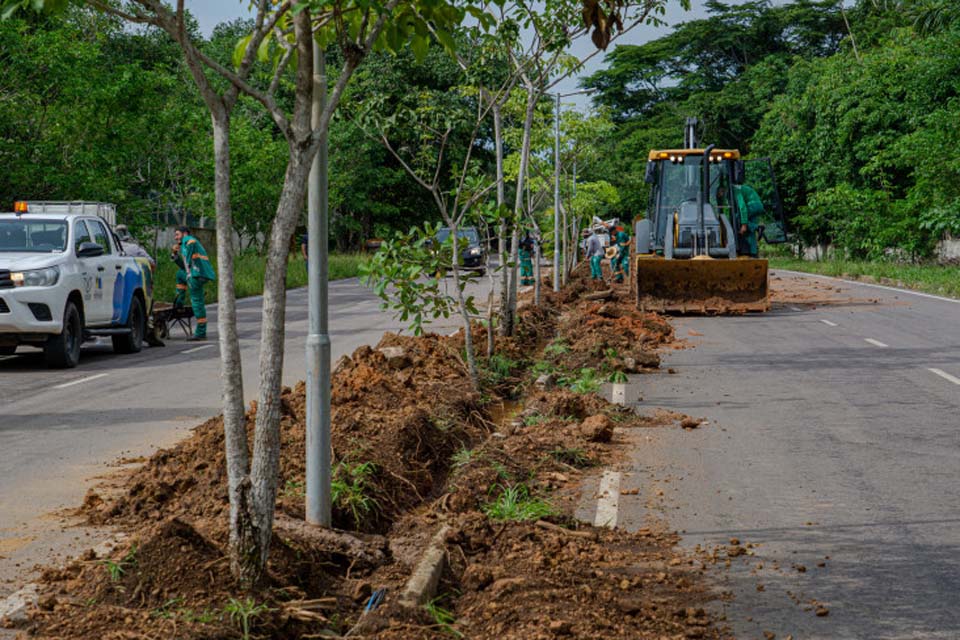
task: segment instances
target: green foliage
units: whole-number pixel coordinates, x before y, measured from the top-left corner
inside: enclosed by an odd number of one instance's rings
[[[244,251],[237,255],[234,262],[236,296],[240,298],[262,294],[266,262],[266,256],[260,255],[253,251]],[[367,256],[359,254],[330,254],[328,258],[328,277],[331,281],[359,276],[361,265]],[[165,255],[160,255],[155,280],[155,298],[160,301],[172,302],[175,294],[175,276],[177,268]],[[288,262],[287,289],[303,287],[307,286],[307,272],[306,263],[297,255]],[[208,284],[204,290],[207,303],[215,302],[217,298],[217,286]],[[216,255],[210,254],[211,263],[216,271]]]
[[[127,553],[120,560],[116,561],[109,559],[104,560],[103,563],[112,582],[119,582],[128,569],[136,566],[137,560],[137,554],[138,548],[134,544]]]
[[[478,458],[478,452],[474,449],[461,448],[451,456],[451,461],[452,467],[456,470],[462,469]]]
[[[380,507],[379,503],[373,496],[369,481],[375,473],[377,469],[375,464],[371,462],[358,463],[353,465],[340,461],[334,470],[331,486],[331,497],[334,508],[348,515],[358,529],[376,515]]]
[[[511,377],[513,371],[518,367],[520,363],[499,353],[495,353],[481,364],[482,369],[481,373],[485,382],[489,385],[495,386],[503,383]]]
[[[624,384],[628,382],[628,377],[624,372],[620,371],[615,371],[611,373],[608,379],[609,382],[614,383]]]
[[[444,633],[460,638],[464,637],[462,633],[455,629],[453,625],[456,623],[456,618],[452,612],[441,605],[446,596],[442,595],[431,600],[424,606],[427,612],[433,620],[436,627]]]
[[[585,394],[598,392],[600,388],[601,382],[597,377],[597,372],[592,368],[582,368],[577,378],[570,380],[566,382],[571,390],[577,393]]]
[[[594,465],[597,463],[589,457],[583,449],[579,448],[571,448],[557,447],[549,452],[551,457],[559,462],[578,468],[586,468]]]
[[[544,348],[543,353],[547,356],[559,356],[570,352],[570,347],[563,338],[556,338]]]
[[[363,280],[382,301],[381,309],[392,310],[401,321],[407,323],[414,335],[422,335],[424,323],[434,319],[447,318],[458,309],[457,297],[449,291],[457,286],[452,282],[444,283],[442,276],[452,265],[452,255],[449,244],[437,245],[434,240],[438,227],[427,224],[424,229],[414,228],[385,241],[371,259],[360,267],[360,273]],[[464,295],[467,311],[474,316],[478,313],[473,297],[463,294],[469,282],[476,278],[475,272],[462,272],[459,293]]]
[[[482,510],[490,518],[496,520],[519,521],[535,521],[555,514],[556,510],[551,504],[541,499],[530,496],[528,487],[523,484],[516,484],[505,487],[500,487],[501,492],[495,501],[483,505]]]
[[[271,610],[265,603],[258,603],[251,597],[247,597],[243,599],[230,598],[228,603],[224,609],[234,623],[237,624],[240,630],[242,640],[250,640],[251,623],[255,622],[259,617]]]

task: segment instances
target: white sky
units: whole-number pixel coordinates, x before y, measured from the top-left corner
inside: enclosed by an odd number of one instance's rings
[[[188,7],[198,20],[203,33],[209,35],[216,24],[237,18],[250,16],[250,0],[203,0],[188,3]],[[668,0],[667,12],[663,19],[670,25],[706,16],[703,0],[691,0],[691,10],[688,12],[681,9],[678,0]],[[625,44],[640,44],[666,35],[670,31],[669,27],[655,27],[640,24],[612,45],[607,53],[620,43]],[[581,75],[586,76],[605,66],[603,62],[605,53],[601,52],[588,61]],[[574,46],[572,53],[582,58],[596,49],[587,36]],[[555,91],[566,93],[578,90],[578,77],[572,77],[561,82],[555,87]],[[574,96],[564,99],[564,104],[576,105],[581,108],[585,107],[589,100],[588,96]],[[738,4],[746,0],[728,0],[729,2]]]

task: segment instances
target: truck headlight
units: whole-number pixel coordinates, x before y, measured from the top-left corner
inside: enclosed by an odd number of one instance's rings
[[[58,281],[60,272],[57,266],[42,269],[30,270],[19,272],[13,272],[9,275],[15,286],[20,287],[24,286],[31,287],[41,287],[54,286]]]
[[[479,247],[475,247],[467,250],[467,254],[472,256],[479,255],[483,252],[482,251]]]

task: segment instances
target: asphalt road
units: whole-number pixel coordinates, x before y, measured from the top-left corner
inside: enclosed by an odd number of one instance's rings
[[[697,430],[656,429],[637,435],[637,445],[622,480],[622,489],[640,488],[639,496],[621,495],[619,524],[635,529],[661,517],[682,534],[686,547],[728,545],[731,537],[756,546],[750,555],[731,558],[729,571],[712,572],[734,599],[720,604],[738,638],[763,638],[765,631],[798,639],[897,638],[960,638],[960,425],[960,303],[819,278],[836,286],[852,302],[828,305],[782,304],[766,315],[677,319],[677,334],[695,348],[666,353],[663,366],[677,373],[641,377],[645,406],[670,408],[711,421]],[[818,606],[829,612],[818,618]],[[799,277],[782,272],[784,280]]]
[[[85,346],[79,367],[71,370],[47,370],[40,351],[22,348],[15,357],[0,357],[0,541],[0,597],[14,590],[34,565],[89,548],[89,530],[76,528],[63,510],[79,506],[87,489],[131,460],[175,443],[193,427],[220,412],[220,387],[215,305],[209,307],[210,339],[205,343],[188,343],[177,330],[164,348],[145,348],[140,354],[114,355],[109,344]],[[379,308],[379,300],[355,278],[330,283],[330,325],[333,362],[364,344],[376,344],[385,331],[400,331],[404,326]],[[305,340],[308,330],[306,289],[288,291],[284,383],[291,385],[305,378]],[[261,298],[238,300],[238,317],[246,401],[256,398],[258,348],[260,336]],[[449,333],[458,327],[456,318],[431,324],[430,330]],[[485,301],[488,289],[486,278],[470,291]]]

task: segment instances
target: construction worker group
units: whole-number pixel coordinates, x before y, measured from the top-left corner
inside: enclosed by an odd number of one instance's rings
[[[596,225],[590,230],[586,232],[585,249],[586,257],[590,264],[592,280],[603,280],[602,262],[605,257],[610,259],[610,271],[614,282],[621,283],[629,276],[629,259],[631,239],[624,226],[617,224],[607,226],[601,223]],[[602,236],[609,236],[609,245],[605,249]]]

